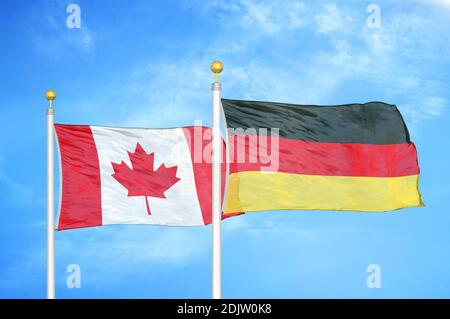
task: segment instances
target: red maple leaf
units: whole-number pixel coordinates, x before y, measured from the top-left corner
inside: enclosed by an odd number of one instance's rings
[[[164,192],[181,179],[176,177],[177,171],[177,166],[167,167],[163,164],[156,170],[154,170],[154,153],[147,154],[140,144],[138,142],[134,153],[128,152],[129,158],[133,168],[129,168],[127,164],[122,161],[120,164],[112,163],[114,174],[111,175],[123,186],[128,190],[128,196],[145,196],[146,204],[148,214],[151,215],[148,199],[147,197],[166,198]]]

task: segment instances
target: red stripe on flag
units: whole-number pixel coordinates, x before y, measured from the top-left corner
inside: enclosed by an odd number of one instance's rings
[[[253,135],[241,136],[230,136],[230,173],[246,171],[268,171],[310,175],[343,176],[390,177],[406,176],[419,174],[416,149],[414,143],[380,145],[376,144],[348,144],[313,142]],[[275,155],[277,151],[272,152],[271,147],[276,145],[278,143],[278,160]]]
[[[197,193],[204,223],[204,225],[212,223],[212,175],[211,152],[212,141],[211,136],[212,132],[210,128],[202,127],[199,126],[195,127],[192,126],[183,128],[184,133],[190,150]],[[223,161],[222,168],[222,177],[221,181],[222,185],[222,200],[223,202],[226,175],[226,169],[225,160],[226,156],[225,149],[225,144],[223,141],[222,154]],[[240,213],[224,215],[223,214],[222,219],[242,214]]]
[[[66,125],[55,124],[55,128],[60,152],[62,176],[61,184],[62,182],[61,206],[57,228],[59,230],[96,226],[102,225],[101,197],[101,183],[98,154],[90,126]]]

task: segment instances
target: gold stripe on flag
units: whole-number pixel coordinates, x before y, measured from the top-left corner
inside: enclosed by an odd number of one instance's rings
[[[247,171],[230,174],[228,182],[228,190],[225,214],[246,211],[291,210],[335,210],[358,211],[379,212],[398,209],[406,207],[424,206],[418,188],[418,175],[414,175],[398,177],[361,177],[308,175],[274,172],[265,172]]]

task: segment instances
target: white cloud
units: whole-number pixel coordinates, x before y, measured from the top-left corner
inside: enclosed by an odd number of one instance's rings
[[[325,84],[321,93],[336,90],[344,83],[353,79],[361,79],[368,82],[367,90],[382,91],[383,96],[388,97],[391,103],[397,103],[399,107],[405,114],[412,129],[416,131],[418,123],[443,115],[446,103],[445,92],[439,80],[431,80],[422,66],[426,65],[448,63],[448,58],[443,54],[450,48],[444,32],[433,22],[433,18],[414,11],[391,12],[390,14],[383,14],[383,26],[379,29],[368,29],[359,24],[363,21],[355,12],[353,18],[347,10],[345,14],[334,5],[329,5],[326,15],[320,14],[316,17],[318,32],[329,35],[329,41],[334,49],[320,52],[315,62],[311,63],[310,70],[319,75],[325,75],[328,81],[320,81]]]
[[[401,106],[401,110],[408,116],[410,120],[410,124],[409,126],[412,131],[417,131],[417,125],[425,120],[429,120],[442,115],[447,105],[447,100],[441,97],[431,96],[419,96],[405,104]]]
[[[342,88],[364,82],[366,95],[374,99],[398,104],[401,110],[405,111],[408,122],[415,126],[421,122],[441,115],[445,109],[446,91],[439,79],[434,79],[427,74],[434,65],[444,65],[450,61],[444,53],[450,51],[450,44],[446,39],[446,34],[432,17],[417,10],[383,10],[382,16],[383,22],[381,29],[369,29],[366,25],[367,13],[364,6],[358,11],[343,4],[307,5],[287,0],[283,6],[279,2],[245,1],[215,2],[206,6],[208,16],[215,18],[218,11],[226,23],[217,33],[217,42],[205,47],[205,51],[211,56],[218,52],[229,58],[222,77],[224,82],[224,94],[235,98],[321,104],[332,103]],[[286,31],[290,23],[286,15],[295,4],[300,9],[295,15],[302,21],[302,37]],[[433,108],[424,109],[419,105],[430,104],[430,96],[434,99]],[[365,102],[347,95],[347,100],[338,102]],[[320,40],[320,45],[312,48],[308,43]],[[262,48],[265,54],[258,54],[253,48]],[[231,44],[238,48],[231,52]]]
[[[208,10],[214,10],[219,11],[219,17],[226,15],[226,19],[232,19],[234,23],[255,33],[270,34],[276,34],[286,30],[295,30],[305,25],[303,18],[304,10],[304,6],[300,1],[284,0],[285,1],[278,0],[266,1],[262,0],[258,1],[254,0],[234,0],[232,1],[217,1],[209,2],[206,6]]]
[[[86,55],[90,55],[94,52],[95,46],[95,36],[93,32],[82,17],[81,28],[75,28],[71,29],[67,27],[66,22],[67,16],[61,14],[66,13],[66,7],[60,3],[47,3],[47,5],[34,8],[33,20],[29,24],[39,23],[40,28],[34,29],[30,29],[29,32],[34,50],[41,54],[53,57],[62,57],[73,51]]]
[[[277,238],[284,237],[292,238],[291,240],[301,239],[302,242],[313,241],[321,237],[321,231],[317,229],[313,229],[310,227],[306,227],[299,223],[294,223],[282,220],[287,216],[282,216],[282,215],[287,213],[280,212],[274,212],[270,218],[267,216],[256,216],[257,218],[251,218],[254,216],[243,216],[248,218],[247,224],[239,231],[245,231],[246,233],[251,239],[260,241],[269,240],[271,236]],[[268,213],[255,212],[257,213],[248,213],[251,214],[272,214],[267,212]],[[273,216],[273,214],[279,214],[280,216]]]
[[[363,6],[359,12],[333,3],[323,6],[307,6],[296,1],[279,2],[240,0],[226,2],[215,2],[200,3],[205,15],[216,23],[217,16],[222,19],[213,41],[195,44],[201,49],[186,50],[176,62],[164,60],[141,63],[124,78],[126,83],[123,87],[122,101],[117,102],[119,107],[127,110],[128,117],[114,125],[157,127],[191,125],[195,119],[205,119],[205,124],[209,125],[209,115],[210,101],[209,89],[212,78],[208,64],[215,58],[225,57],[225,70],[222,75],[224,96],[232,98],[275,100],[296,103],[331,104],[341,89],[349,84],[364,81],[369,96],[398,104],[416,124],[440,115],[444,110],[445,92],[439,80],[430,80],[422,66],[449,61],[444,54],[450,49],[450,45],[445,41],[445,33],[433,24],[433,18],[416,11],[383,11],[382,29],[367,29],[365,22],[367,14]],[[423,109],[417,106],[430,97],[435,99],[433,111]],[[301,25],[304,33],[302,37],[282,31],[289,30],[294,25]],[[320,38],[321,46],[312,48],[306,44],[309,36]],[[347,95],[345,102],[364,102]],[[261,55],[255,48],[265,50]],[[313,17],[313,21],[307,21],[308,16]],[[295,22],[298,17],[302,23]],[[423,113],[422,117],[415,113]]]
[[[421,2],[429,4],[437,5],[442,6],[446,8],[450,8],[450,0],[418,0]]]
[[[315,19],[318,27],[316,32],[323,33],[328,34],[328,33],[340,31],[341,32],[345,32],[352,19],[350,16],[346,15],[334,4],[327,4],[324,8],[326,12],[316,15]]]
[[[88,27],[84,26],[80,29],[69,29],[65,30],[63,25],[58,28],[52,28],[52,31],[47,34],[38,34],[33,37],[33,46],[36,51],[42,54],[52,56],[62,56],[66,51],[75,49],[79,52],[86,54],[90,54],[93,52],[95,45],[95,38],[93,33]]]
[[[277,33],[285,29],[295,29],[304,25],[300,17],[304,6],[300,3],[295,1],[281,1],[259,2],[248,0],[243,0],[241,3],[245,11],[242,21],[243,24],[251,28],[258,28],[264,32],[270,34]]]
[[[213,76],[209,68],[210,61],[185,58],[174,63],[169,61],[152,62],[133,70],[124,89],[127,93],[127,100],[128,116],[118,124],[126,126],[149,127],[167,127],[193,125],[194,120],[202,118],[202,112],[198,111],[210,102],[209,92]]]
[[[428,98],[424,99],[424,103],[425,113],[429,115],[434,117],[436,116],[440,116],[443,112],[447,102],[444,98],[438,97],[426,97]]]
[[[292,64],[290,70],[280,69],[276,69],[270,65],[266,65],[256,62],[251,62],[243,67],[231,68],[226,82],[229,90],[234,92],[240,99],[277,101],[310,104],[321,104],[332,93],[339,84],[340,78],[344,74],[335,74],[332,68],[326,69],[323,66],[332,63],[333,56],[323,59],[305,67],[300,64]],[[294,70],[301,70],[297,74]]]

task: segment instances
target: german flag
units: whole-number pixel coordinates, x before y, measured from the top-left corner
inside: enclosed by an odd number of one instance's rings
[[[333,210],[378,212],[423,205],[418,186],[419,170],[415,145],[411,142],[405,122],[396,106],[380,102],[331,106],[302,105],[222,99],[228,132],[229,168],[228,188],[225,213],[276,210]]]

